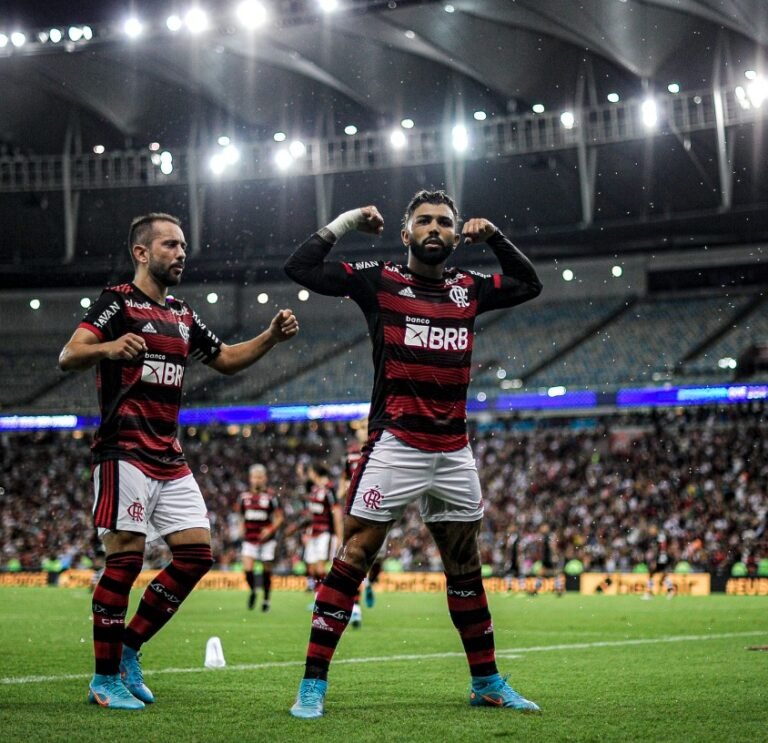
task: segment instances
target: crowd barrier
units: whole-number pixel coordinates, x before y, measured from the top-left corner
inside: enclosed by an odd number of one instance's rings
[[[739,578],[701,573],[679,574],[665,574],[674,584],[678,595],[703,596],[715,593],[734,595],[768,596],[768,577]],[[565,576],[565,587],[570,592],[577,591],[585,595],[643,595],[648,587],[648,573],[604,573],[584,573],[579,576]],[[66,588],[91,588],[94,572],[90,570],[73,569],[57,574],[42,572],[0,572],[0,587],[40,586],[55,585]],[[377,584],[377,592],[407,592],[446,593],[445,577],[442,573],[418,572],[382,573]],[[487,593],[551,593],[555,591],[555,578],[538,578],[529,577],[524,579],[496,577],[488,577],[483,580]],[[214,571],[208,573],[197,586],[202,589],[249,590],[242,572]],[[307,585],[304,576],[288,575],[273,575],[272,588],[278,591],[303,591]],[[134,586],[140,589],[146,587],[159,571],[146,570],[141,572]],[[653,579],[653,594],[665,594],[661,574],[654,574]]]

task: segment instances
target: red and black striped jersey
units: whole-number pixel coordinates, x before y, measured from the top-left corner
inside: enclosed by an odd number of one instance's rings
[[[334,533],[333,507],[338,504],[338,499],[334,488],[329,484],[324,486],[314,485],[310,490],[307,502],[307,509],[311,517],[310,536],[318,536],[327,532]]]
[[[344,463],[344,475],[349,482],[362,456],[362,447],[359,441],[353,440],[348,443],[346,449],[346,455]]]
[[[101,420],[92,448],[94,463],[117,459],[129,460],[150,477],[163,480],[181,477],[190,473],[177,436],[179,412],[185,368],[190,356],[208,363],[219,354],[221,342],[184,301],[169,297],[164,306],[156,303],[131,283],[107,288],[88,311],[79,326],[92,332],[103,342],[114,340],[129,332],[142,336],[147,346],[147,352],[133,360],[102,360],[97,367],[97,383]]]
[[[265,529],[271,525],[275,514],[280,508],[277,497],[271,491],[265,491],[258,493],[248,491],[240,493],[239,500],[239,508],[244,520],[245,531],[244,540],[257,545],[262,542]],[[267,539],[274,539],[274,534],[268,535]]]
[[[475,317],[486,311],[514,306],[537,296],[541,286],[532,263],[499,232],[487,241],[499,260],[504,273],[488,275],[464,269],[447,268],[439,280],[416,275],[406,267],[382,261],[364,261],[353,263],[327,262],[323,260],[333,245],[315,233],[294,252],[285,265],[286,273],[297,282],[318,293],[334,296],[349,296],[360,306],[366,318],[373,347],[374,380],[369,421],[369,432],[386,429],[408,445],[426,451],[453,451],[467,445],[466,418],[466,399],[470,376]]]

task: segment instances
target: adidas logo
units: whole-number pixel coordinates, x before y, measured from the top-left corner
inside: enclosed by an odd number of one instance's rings
[[[410,298],[415,298],[417,297],[409,285],[402,290],[397,295]]]
[[[158,332],[154,327],[151,322],[149,322],[145,324],[145,325],[142,329],[143,334],[144,333],[154,333],[156,334]]]
[[[327,624],[323,618],[318,616],[314,619],[312,623],[312,627],[322,630],[329,631],[333,631],[331,627]]]

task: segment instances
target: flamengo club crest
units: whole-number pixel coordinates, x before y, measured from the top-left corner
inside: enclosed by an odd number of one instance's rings
[[[470,306],[468,299],[468,290],[464,287],[453,285],[449,292],[449,298],[458,308],[466,308]]]
[[[382,499],[382,492],[376,487],[366,490],[363,494],[363,502],[368,509],[374,510],[378,510],[380,507]]]
[[[134,522],[142,522],[144,519],[144,507],[140,502],[136,501],[128,507],[127,512],[128,514]]]
[[[178,322],[178,326],[180,334],[184,341],[188,343],[189,341],[189,329],[187,325],[182,322]]]

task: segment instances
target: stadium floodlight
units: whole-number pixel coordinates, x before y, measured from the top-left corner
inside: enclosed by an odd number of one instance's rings
[[[160,166],[162,161],[159,153],[155,152],[153,152],[150,159],[153,164],[157,166]]]
[[[457,152],[465,152],[469,146],[469,136],[466,127],[462,124],[457,124],[452,129],[452,143],[453,149]]]
[[[173,172],[173,157],[171,151],[163,151],[160,155],[160,170],[164,175],[168,175]]]
[[[505,369],[501,368],[499,368],[496,373],[496,377],[500,380],[505,379],[507,375],[507,373]]]
[[[277,168],[282,171],[287,170],[291,166],[294,161],[294,159],[288,150],[284,148],[280,148],[275,154],[274,159]]]
[[[444,5],[444,11],[448,13],[454,13],[455,11],[455,6],[449,3]]]
[[[159,151],[160,147],[160,143],[158,142],[151,142],[148,147],[149,150],[155,152]]]
[[[751,104],[747,93],[744,87],[738,85],[735,89],[735,95],[738,102],[742,109],[747,109],[751,108]]]
[[[223,150],[221,154],[226,165],[233,165],[237,163],[240,159],[240,152],[238,148],[232,144],[228,144]]]
[[[756,79],[757,75],[756,71],[754,70],[748,70],[744,72],[745,76],[748,80],[752,80]]]
[[[8,36],[4,34],[0,33],[0,48],[2,48],[6,47],[9,41]]]
[[[485,402],[487,398],[487,396],[485,392],[481,391],[479,392],[478,392],[476,396],[476,400],[479,402]]]
[[[473,113],[473,118],[478,121],[484,121],[487,119],[487,115],[485,111],[479,110],[478,110]]]
[[[217,142],[220,146],[224,147],[228,146],[231,142],[231,140],[229,136],[223,135],[218,137]]]
[[[38,31],[37,37],[40,43],[45,43],[49,40],[49,36],[48,32],[44,31],[40,31],[39,33]]]
[[[658,109],[655,100],[648,98],[641,103],[641,119],[644,126],[649,129],[656,127],[658,120]]]
[[[344,132],[346,134],[350,136],[355,135],[358,131],[358,130],[356,126],[350,124],[345,127]]]
[[[82,28],[75,26],[71,26],[68,30],[68,37],[72,42],[76,42],[82,39],[83,35]]]
[[[250,30],[254,30],[264,25],[268,18],[268,13],[266,8],[263,3],[256,0],[244,0],[236,6],[236,15],[241,24],[246,28]]]
[[[209,304],[216,304],[218,301],[219,297],[217,293],[215,292],[211,292],[207,294],[206,299]]]
[[[409,39],[410,40],[414,40],[416,37],[416,33],[412,30],[409,29],[405,31],[404,32],[405,37]]]
[[[667,88],[670,93],[675,94],[679,93],[680,91],[680,86],[678,83],[674,82],[669,84],[668,84]]]
[[[127,18],[123,24],[123,32],[131,39],[139,38],[143,31],[143,24],[137,17],[133,16]]]
[[[260,304],[266,304],[269,300],[269,296],[267,293],[263,292],[258,294],[257,298],[257,302]]]
[[[564,128],[569,130],[573,128],[575,124],[575,117],[573,113],[569,111],[565,111],[560,115],[560,119],[562,124]]]
[[[90,26],[82,26],[82,38],[87,41],[93,39],[93,32]]]
[[[612,92],[607,95],[607,100],[612,103],[618,103],[620,100],[620,96],[618,93]]]
[[[396,129],[390,133],[390,144],[396,149],[401,149],[407,146],[407,138],[404,132],[400,129]]]
[[[52,43],[58,43],[63,39],[63,34],[61,30],[57,28],[52,28],[49,32],[49,38]]]
[[[768,80],[765,78],[757,77],[747,85],[746,92],[749,98],[751,105],[755,108],[760,108],[765,100],[768,98]]]
[[[401,120],[400,124],[402,128],[407,129],[412,129],[415,125],[414,121],[409,118],[405,118]]]
[[[183,25],[183,21],[177,14],[173,14],[168,16],[166,20],[166,25],[168,29],[172,32],[176,32],[180,30]]]
[[[98,144],[93,146],[93,152],[98,155],[103,154],[105,151],[105,146],[100,144]]]
[[[548,388],[547,393],[548,397],[555,397],[562,396],[566,394],[566,387],[561,385],[551,386],[553,387]]]
[[[224,171],[227,164],[222,154],[223,153],[216,153],[210,158],[209,163],[209,167],[214,175],[221,175]]]
[[[733,369],[737,368],[738,364],[737,360],[731,357],[724,357],[718,360],[718,367],[722,369]]]
[[[537,103],[532,106],[532,111],[535,113],[540,114],[545,112],[545,107],[542,103]]]
[[[612,276],[616,278],[620,277],[623,275],[623,271],[622,267],[618,265],[614,265],[611,270]]]
[[[286,133],[282,132],[283,131],[279,131],[274,133],[273,138],[275,142],[281,142],[285,141],[287,137]]]
[[[338,0],[318,0],[318,5],[323,12],[333,12],[337,10],[339,6]]]
[[[197,6],[194,6],[188,10],[184,17],[185,24],[190,33],[197,34],[206,30],[209,26],[209,20],[207,15],[203,9]]]
[[[306,154],[307,149],[305,144],[300,140],[295,140],[290,143],[289,148],[289,152],[294,159],[298,159],[302,157]]]
[[[82,297],[80,301],[80,306],[85,309],[89,308],[91,304],[91,301],[89,297]]]
[[[568,282],[573,280],[574,276],[574,272],[570,269],[564,269],[562,273],[562,278],[566,281]]]
[[[23,46],[26,42],[26,35],[22,32],[16,31],[10,34],[10,39],[13,46],[18,48]]]
[[[34,298],[30,300],[29,305],[31,309],[36,310],[40,309],[41,305],[41,301],[36,298]]]
[[[301,289],[298,293],[298,299],[303,302],[308,301],[310,295],[309,291],[305,289]]]

